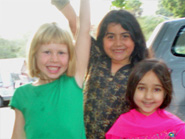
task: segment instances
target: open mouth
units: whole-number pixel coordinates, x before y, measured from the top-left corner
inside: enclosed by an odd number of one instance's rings
[[[48,66],[47,68],[50,73],[57,73],[59,71],[60,67],[58,66]]]
[[[122,48],[123,49],[114,49],[113,52],[118,53],[122,53],[126,50]]]

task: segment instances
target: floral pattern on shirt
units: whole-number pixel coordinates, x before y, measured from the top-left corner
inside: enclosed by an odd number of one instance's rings
[[[131,66],[127,65],[123,67],[114,75],[111,74],[111,61],[109,57],[105,55],[101,55],[100,49],[96,46],[95,45],[93,40],[92,42],[92,46],[91,53],[90,62],[87,75],[86,76],[86,82],[84,92],[84,114],[86,130],[87,139],[101,139],[105,138],[105,134],[119,116],[123,113],[128,111],[128,105],[125,99],[126,84],[127,84],[128,77],[130,73]]]

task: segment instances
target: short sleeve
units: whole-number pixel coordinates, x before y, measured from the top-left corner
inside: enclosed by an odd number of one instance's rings
[[[69,3],[69,0],[51,0],[51,3],[57,7],[57,9],[61,10],[62,9]]]
[[[21,97],[21,93],[19,88],[18,87],[15,91],[13,96],[10,101],[9,105],[13,110],[15,108],[21,111],[22,111],[22,107],[23,103],[21,101],[24,99]]]

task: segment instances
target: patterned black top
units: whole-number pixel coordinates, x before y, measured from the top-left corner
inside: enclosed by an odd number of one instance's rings
[[[87,76],[86,74],[86,82],[84,90],[84,114],[86,130],[87,139],[101,139],[105,138],[105,134],[113,124],[118,117],[123,113],[128,111],[128,106],[126,102],[125,97],[126,86],[129,74],[130,74],[131,66],[127,65],[123,67],[114,75],[111,74],[111,59],[107,56],[102,54],[99,48],[95,45],[95,41],[93,40],[92,39],[92,44],[90,60]]]

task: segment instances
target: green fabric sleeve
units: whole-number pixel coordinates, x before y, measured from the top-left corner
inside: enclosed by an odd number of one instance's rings
[[[9,105],[13,110],[15,108],[21,111],[22,111],[22,105],[20,104],[23,104],[22,100],[21,96],[22,97],[19,89],[17,88],[15,91],[13,96],[10,101]]]
[[[67,0],[51,0],[51,3],[56,6],[58,10],[61,10],[71,1]]]

